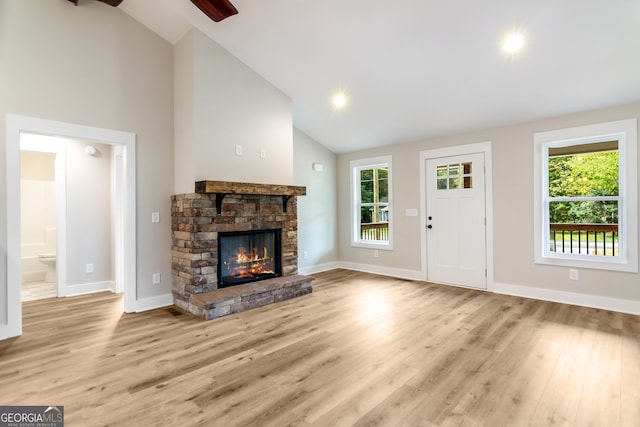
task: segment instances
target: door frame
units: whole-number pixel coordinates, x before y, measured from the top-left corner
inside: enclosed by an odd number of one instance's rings
[[[123,237],[122,246],[124,289],[123,312],[135,312],[137,303],[136,284],[136,153],[135,145],[136,137],[134,133],[61,122],[11,114],[6,115],[6,124],[7,234],[7,275],[6,280],[7,297],[6,301],[7,324],[0,327],[0,339],[21,335],[22,331],[21,277],[20,232],[20,133],[32,133],[106,144],[123,147],[123,165],[125,193],[120,208],[123,213],[122,233]]]
[[[493,196],[492,192],[493,188],[492,181],[492,141],[482,142],[441,148],[421,151],[419,156],[420,162],[420,210],[422,214],[420,218],[421,235],[421,275],[426,282],[428,276],[427,261],[428,252],[427,249],[427,235],[426,231],[427,221],[426,215],[427,209],[426,166],[426,161],[439,158],[480,153],[484,153],[485,169],[485,199],[486,221],[486,237],[485,241],[486,249],[486,268],[487,270],[486,291],[493,291],[494,282],[493,255]]]

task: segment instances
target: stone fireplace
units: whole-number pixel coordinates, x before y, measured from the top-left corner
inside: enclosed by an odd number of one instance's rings
[[[196,193],[172,195],[172,259],[173,293],[175,305],[194,314],[211,319],[306,294],[312,291],[311,278],[297,274],[297,197],[307,194],[305,187],[210,181],[196,182]],[[237,244],[237,248],[229,249],[219,246],[221,241],[229,238]]]

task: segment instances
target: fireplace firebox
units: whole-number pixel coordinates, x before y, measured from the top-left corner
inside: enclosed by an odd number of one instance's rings
[[[218,288],[222,288],[281,276],[281,229],[260,230],[231,232],[218,232]]]

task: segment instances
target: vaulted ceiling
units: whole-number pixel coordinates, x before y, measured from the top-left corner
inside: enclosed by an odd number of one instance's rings
[[[192,26],[197,27],[293,99],[294,126],[335,152],[345,152],[390,144],[423,140],[436,136],[511,124],[640,100],[640,1],[634,0],[385,0],[231,0],[240,13],[215,24],[188,0],[126,0],[118,7],[174,44]],[[501,49],[504,38],[515,30],[525,38],[521,51],[510,54]],[[332,95],[341,90],[347,95],[347,105],[339,112],[331,103]]]

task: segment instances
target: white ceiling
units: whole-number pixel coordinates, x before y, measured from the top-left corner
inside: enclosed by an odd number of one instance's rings
[[[337,153],[396,143],[417,141],[436,136],[505,125],[640,100],[640,0],[233,0],[239,14],[219,23],[212,22],[188,0],[125,0],[119,7],[173,44],[192,26],[197,27],[293,99],[294,126]],[[525,36],[525,45],[521,51],[511,56],[500,50],[503,39],[514,28]],[[335,112],[330,102],[332,96],[339,88],[347,92],[350,102],[342,112]]]

